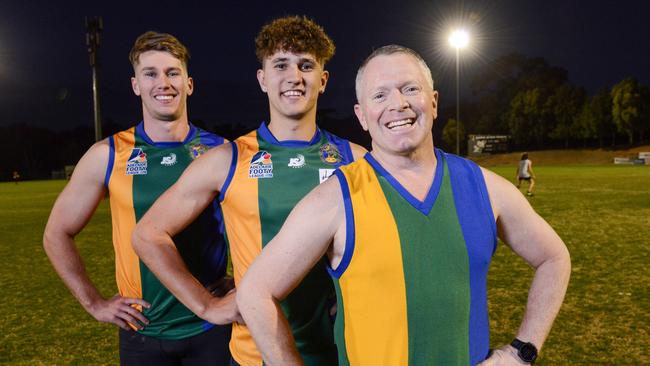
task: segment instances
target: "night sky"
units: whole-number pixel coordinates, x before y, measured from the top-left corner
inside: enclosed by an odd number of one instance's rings
[[[633,76],[650,86],[650,1],[523,1],[419,1],[405,0],[292,2],[288,1],[215,1],[209,5],[163,1],[155,2],[99,2],[106,5],[50,1],[0,1],[0,127],[19,122],[61,130],[81,125],[93,126],[91,75],[85,43],[84,15],[102,15],[105,22],[99,53],[103,119],[126,126],[141,120],[140,101],[131,91],[129,78],[132,74],[128,53],[136,37],[148,29],[172,33],[188,46],[192,54],[189,69],[195,80],[195,94],[189,98],[190,120],[200,120],[209,125],[236,124],[254,127],[269,117],[266,96],[259,89],[255,76],[258,65],[254,52],[254,38],[262,25],[276,17],[289,14],[305,14],[323,26],[336,44],[336,55],[326,67],[331,74],[327,91],[319,103],[319,108],[330,108],[337,117],[351,116],[355,100],[353,85],[357,66],[374,48],[391,43],[406,45],[421,53],[432,69],[437,89],[441,92],[440,108],[455,106],[455,54],[445,41],[453,24],[463,24],[472,34],[472,48],[461,52],[461,87],[467,99],[470,78],[491,60],[506,53],[516,52],[533,57],[543,57],[552,65],[567,69],[571,83],[585,88],[591,94],[603,86],[611,86],[626,77]]]

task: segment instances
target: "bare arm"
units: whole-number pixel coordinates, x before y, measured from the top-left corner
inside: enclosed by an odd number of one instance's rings
[[[302,365],[287,321],[277,303],[289,294],[329,248],[330,261],[335,266],[340,262],[344,245],[345,227],[344,212],[340,188],[337,178],[330,178],[307,195],[291,212],[277,236],[267,245],[248,270],[238,288],[237,302],[243,317],[266,363],[270,365]],[[330,245],[334,239],[334,246]]]
[[[180,232],[198,216],[214,199],[221,188],[228,173],[232,155],[232,147],[227,143],[209,151],[190,165],[175,184],[162,195],[156,201],[138,223],[132,237],[133,247],[140,258],[156,276],[172,293],[180,301],[198,316],[214,324],[226,324],[238,320],[234,290],[222,298],[215,298],[188,270],[173,241],[172,237]]]
[[[529,292],[524,318],[517,333],[517,338],[525,342],[531,342],[539,349],[541,349],[564,299],[569,279],[571,267],[569,253],[564,243],[547,222],[536,213],[525,198],[506,180],[491,172],[483,170],[497,223],[499,237],[516,253],[536,270]],[[496,352],[491,359],[508,358],[519,361],[513,347],[505,346]],[[506,365],[518,363],[500,363],[485,363],[485,365]]]
[[[125,298],[117,295],[110,299],[104,299],[88,277],[82,260],[77,250],[74,238],[86,225],[94,213],[105,192],[103,181],[108,161],[109,148],[106,140],[94,144],[78,163],[70,180],[55,202],[45,229],[43,241],[44,248],[54,268],[63,281],[87,312],[99,321],[113,323],[127,330],[131,329],[127,322],[141,329],[139,322],[143,324],[148,323],[147,319],[137,310],[130,306],[136,304],[149,307],[148,303],[141,299]]]

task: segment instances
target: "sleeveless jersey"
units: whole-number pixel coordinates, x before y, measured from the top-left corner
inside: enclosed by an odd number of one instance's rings
[[[336,168],[353,160],[349,142],[324,131],[317,130],[311,141],[278,141],[263,122],[258,129],[232,142],[233,154],[231,168],[220,194],[226,230],[226,236],[231,252],[235,284],[239,283],[247,269],[265,246],[278,232],[293,207],[311,190],[330,175]],[[298,349],[307,365],[336,365],[336,349],[333,339],[332,326],[328,311],[335,297],[332,282],[327,273],[325,260],[321,260],[302,282],[281,304],[292,330]],[[246,326],[234,323],[230,347],[233,358],[243,366],[262,365],[262,359]]]
[[[109,195],[113,230],[112,234],[116,261],[116,281],[121,296],[141,298],[152,304],[149,309],[144,309],[143,314],[150,322],[140,333],[162,339],[183,339],[203,332],[214,326],[195,315],[175,298],[158,280],[152,272],[141,262],[132,248],[131,235],[136,224],[159,196],[173,184],[192,161],[210,148],[223,143],[223,138],[190,125],[189,134],[183,142],[154,142],[145,134],[143,121],[136,126],[109,137],[110,154],[105,180]],[[196,220],[174,238],[178,250],[191,273],[203,284],[207,286],[225,274],[227,263],[227,250],[223,236],[223,226],[220,208],[216,199]]]
[[[528,158],[524,160],[520,160],[519,163],[519,177],[522,178],[530,178],[531,176],[529,172],[529,168],[531,164],[531,162]]]
[[[472,162],[436,149],[437,165],[432,185],[423,202],[415,198],[370,155],[335,172],[342,188],[346,219],[346,243],[342,260],[335,270],[328,268],[334,280],[338,301],[338,312],[334,331],[339,353],[339,365],[474,365],[486,358],[489,348],[489,328],[487,310],[486,275],[496,244],[496,226],[481,170]]]

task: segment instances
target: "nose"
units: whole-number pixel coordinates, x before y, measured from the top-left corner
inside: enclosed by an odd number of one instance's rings
[[[168,75],[164,73],[163,72],[159,78],[158,77],[157,84],[157,89],[166,89],[170,87],[171,85],[170,79]]]
[[[294,64],[293,64],[289,66],[289,69],[287,75],[287,81],[293,85],[298,85],[302,83],[303,79],[303,74],[298,65]]]
[[[400,90],[396,89],[389,93],[389,105],[391,110],[403,111],[404,110],[410,107],[410,106],[407,100]]]

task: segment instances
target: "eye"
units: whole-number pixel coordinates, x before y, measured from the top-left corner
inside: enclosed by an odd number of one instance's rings
[[[310,62],[306,62],[300,65],[301,72],[302,71],[310,71],[314,69],[314,64]]]
[[[420,90],[419,86],[413,85],[412,85],[404,88],[404,94],[408,95],[412,95],[417,94]]]
[[[150,78],[154,78],[156,77],[156,73],[152,71],[148,71],[144,73],[144,76]]]
[[[274,68],[278,70],[285,70],[287,67],[286,63],[278,63],[274,65]]]
[[[167,75],[170,77],[173,77],[181,75],[179,74],[181,73],[177,70],[172,70],[174,71],[169,71]]]
[[[373,94],[371,98],[374,101],[381,101],[386,98],[385,97],[386,94],[383,92],[380,92]]]

